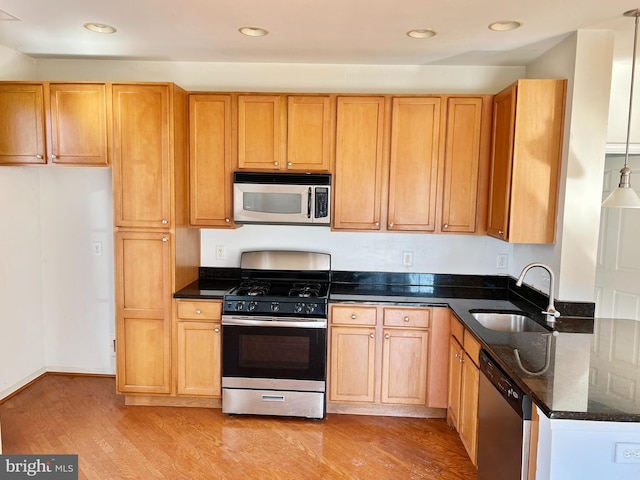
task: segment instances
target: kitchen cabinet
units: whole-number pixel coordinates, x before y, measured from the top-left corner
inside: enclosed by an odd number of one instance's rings
[[[386,105],[385,96],[367,97],[355,97],[339,96],[337,102],[336,153],[334,183],[334,206],[332,228],[337,229],[360,230],[380,230],[382,187],[385,159],[383,148],[385,132],[384,128]]]
[[[227,228],[234,227],[233,218],[233,179],[231,141],[232,135],[232,95],[212,94],[189,95],[189,135],[190,147],[189,151],[190,181],[190,224],[194,226]]]
[[[476,465],[477,455],[477,431],[479,376],[479,361],[480,343],[462,325],[455,317],[451,314],[451,337],[449,343],[449,386],[447,416],[448,423],[456,429],[467,452],[474,465]]]
[[[122,393],[135,393],[166,394],[170,392],[171,349],[170,344],[170,307],[171,297],[169,236],[158,232],[118,232],[115,237],[116,281],[116,326],[117,382],[118,391]]]
[[[334,189],[335,195],[333,228],[349,230],[415,231],[438,233],[463,233],[486,234],[486,220],[492,96],[445,95],[433,96],[387,96],[373,97],[339,97],[337,108],[337,132]]]
[[[221,317],[222,301],[178,300],[174,303],[176,308],[175,337],[177,395],[214,397],[221,398]]]
[[[47,164],[47,158],[53,164],[84,166],[109,166],[108,143],[108,89],[106,83],[65,83],[1,82],[0,87],[0,114],[4,120],[0,132],[0,164],[13,165]]]
[[[248,95],[239,94],[237,98],[238,113],[237,168],[242,170],[299,171],[327,172],[331,170],[333,147],[333,138],[335,111],[335,95]]]
[[[446,386],[447,376],[446,353],[449,328],[447,308],[345,304],[336,304],[331,306],[329,386],[329,402],[340,403],[344,411],[351,411],[348,404],[361,403],[359,413],[409,414],[426,416],[433,415],[434,409],[446,407]],[[413,411],[384,409],[386,405],[416,407]],[[366,405],[383,407],[377,410],[366,410]]]
[[[126,394],[125,403],[134,404],[144,398],[143,394],[153,394],[151,403],[161,401],[162,395],[175,395],[174,374],[175,363],[172,359],[171,295],[198,278],[200,245],[198,229],[189,228],[187,133],[187,92],[172,84],[113,84],[114,143],[112,168],[116,249],[115,254],[116,297],[117,379],[118,392]]]
[[[566,88],[567,80],[543,80],[525,79],[516,82],[495,96],[493,114],[493,141],[490,179],[488,219],[488,235],[514,243],[527,243],[550,244],[555,242],[557,202],[562,151]]]

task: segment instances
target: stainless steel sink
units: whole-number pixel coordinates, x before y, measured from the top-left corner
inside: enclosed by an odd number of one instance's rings
[[[529,317],[521,313],[507,312],[471,312],[472,316],[483,326],[488,329],[505,332],[538,332],[543,333],[549,331]]]

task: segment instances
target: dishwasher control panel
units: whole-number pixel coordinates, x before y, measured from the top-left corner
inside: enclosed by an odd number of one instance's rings
[[[483,349],[480,353],[480,369],[483,374],[498,391],[514,410],[516,410],[526,420],[531,419],[531,400],[507,375]]]

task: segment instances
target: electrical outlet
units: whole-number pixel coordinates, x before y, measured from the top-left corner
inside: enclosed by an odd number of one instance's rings
[[[221,260],[224,259],[224,246],[222,245],[218,245],[215,247],[216,251],[216,258],[217,260]]]
[[[411,251],[404,251],[403,254],[403,266],[412,266],[413,262],[413,252]]]
[[[498,254],[496,260],[496,268],[500,269],[504,269],[508,268],[508,255],[506,254]]]
[[[640,463],[640,443],[615,443],[615,463]]]
[[[95,240],[92,244],[93,254],[95,256],[102,256],[102,242],[96,241]]]

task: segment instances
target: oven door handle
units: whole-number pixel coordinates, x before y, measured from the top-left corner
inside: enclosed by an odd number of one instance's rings
[[[327,323],[326,319],[308,320],[301,319],[283,320],[272,319],[268,320],[258,320],[254,318],[245,317],[227,316],[222,315],[222,326],[252,326],[275,327],[298,328],[306,328],[327,329]]]

